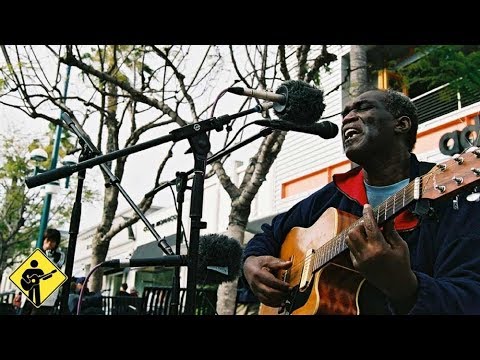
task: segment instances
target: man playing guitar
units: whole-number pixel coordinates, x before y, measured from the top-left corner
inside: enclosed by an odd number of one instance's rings
[[[480,153],[478,149],[449,161],[448,165],[419,162],[412,152],[416,139],[418,124],[416,108],[407,96],[391,90],[371,90],[362,94],[343,109],[342,138],[346,156],[358,166],[346,173],[334,175],[332,182],[273,219],[272,223],[262,225],[263,233],[258,234],[248,243],[244,252],[244,275],[252,290],[262,303],[260,314],[480,314],[480,202],[466,200],[467,191],[463,187],[480,179]],[[451,199],[429,202],[449,193],[458,194],[453,205]]]

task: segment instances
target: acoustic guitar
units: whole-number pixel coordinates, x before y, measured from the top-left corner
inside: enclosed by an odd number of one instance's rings
[[[38,285],[41,279],[47,279],[51,277],[53,273],[57,272],[56,268],[49,273],[41,275],[34,274],[30,275],[27,275],[28,280],[22,278],[20,281],[22,287],[25,291],[29,291],[33,286]]]
[[[360,273],[353,268],[345,240],[349,230],[359,224],[363,219],[334,208],[328,208],[310,228],[294,227],[287,235],[282,245],[279,257],[283,260],[292,260],[292,266],[287,270],[280,271],[276,276],[289,284],[292,289],[284,307],[280,308],[271,307],[261,304],[259,310],[259,315],[304,315],[331,314],[358,315],[360,311],[358,300],[361,287],[365,280]],[[411,203],[420,199],[434,200],[446,196],[452,196],[465,187],[471,186],[480,180],[480,150],[474,146],[461,155],[457,155],[452,159],[436,165],[426,174],[413,180],[405,187],[374,208],[373,212],[379,226],[400,213]]]

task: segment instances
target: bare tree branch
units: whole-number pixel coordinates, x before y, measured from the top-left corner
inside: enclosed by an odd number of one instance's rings
[[[92,74],[100,79],[113,84],[128,92],[132,97],[132,99],[149,105],[160,110],[170,116],[175,122],[181,126],[187,125],[187,122],[184,120],[166,104],[160,100],[149,98],[142,93],[132,88],[129,84],[124,81],[121,81],[114,77],[105,73],[103,73],[84,63],[76,59],[70,52],[65,57],[60,59],[62,62],[68,65],[74,66],[89,74]]]
[[[168,56],[155,46],[151,45],[152,49],[166,62],[167,66],[171,67],[178,81],[183,95],[187,100],[188,104],[189,104],[193,119],[197,120],[198,118],[197,116],[194,102],[191,96],[189,95],[184,83],[185,76],[179,72],[177,68],[168,58]]]
[[[280,45],[278,48],[278,53],[280,68],[280,70],[285,80],[291,80],[289,72],[287,68],[285,52],[285,45]]]
[[[240,191],[239,190],[231,180],[231,179],[226,173],[222,163],[220,161],[216,161],[211,164],[213,169],[216,173],[218,177],[220,182],[232,200],[236,198],[240,195]]]
[[[314,77],[318,75],[320,67],[327,66],[332,62],[336,60],[337,60],[337,56],[334,54],[328,52],[327,50],[327,46],[323,44],[321,54],[316,57],[313,65],[308,72],[305,80],[307,83],[311,82],[314,78]]]
[[[296,54],[298,63],[298,71],[297,78],[301,80],[305,80],[305,76],[307,72],[307,64],[308,54],[310,50],[310,45],[302,45],[297,48]]]

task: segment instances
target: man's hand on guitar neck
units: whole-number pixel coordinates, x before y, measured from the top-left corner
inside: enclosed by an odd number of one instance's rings
[[[262,303],[268,306],[275,307],[280,307],[287,297],[289,289],[289,284],[277,278],[276,275],[280,270],[285,270],[291,267],[292,263],[291,261],[284,261],[278,258],[271,256],[249,256],[244,263],[244,275],[249,284],[251,289]]]
[[[363,211],[363,221],[348,232],[348,236],[346,240],[354,267],[371,283],[384,293],[395,305],[397,312],[402,313],[407,313],[415,303],[418,284],[416,276],[411,268],[409,251],[407,243],[403,240],[394,228],[393,220],[384,223],[383,232],[377,225],[371,206],[366,204]]]

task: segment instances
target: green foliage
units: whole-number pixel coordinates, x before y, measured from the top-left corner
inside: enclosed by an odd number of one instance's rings
[[[422,55],[420,59],[398,71],[403,75],[408,87],[418,83],[424,84],[428,90],[444,84],[449,83],[457,90],[462,91],[476,91],[480,90],[480,46],[441,45],[436,46],[425,46],[417,48],[415,51]]]
[[[28,157],[28,152],[43,145],[37,140],[29,141],[14,135],[0,135],[0,142],[0,269],[0,273],[7,267],[16,264],[32,251],[39,229],[39,225],[44,201],[39,188],[28,189],[24,182],[26,177],[33,175],[34,165],[47,169],[51,160],[38,164],[33,164]],[[64,190],[61,194],[57,194],[51,204],[49,226],[59,227],[70,218],[74,192]],[[64,154],[67,149],[74,147],[68,140],[70,134],[66,134],[60,147],[60,154]],[[93,197],[91,190],[85,190],[88,195],[86,202]],[[76,177],[71,180],[70,188],[75,189]],[[52,144],[46,149],[51,159]],[[54,136],[50,130],[48,135]]]
[[[27,163],[26,150],[22,153],[21,148],[21,142],[14,138],[2,137],[0,140],[1,145],[0,168],[0,217],[3,221],[0,221],[0,270],[2,270],[11,263],[14,263],[16,257],[23,254],[26,254],[31,247],[31,242],[34,238],[34,234],[38,231],[38,220],[35,222],[35,215],[39,213],[38,206],[34,197],[30,198],[23,181],[25,177],[31,173],[31,169]]]

